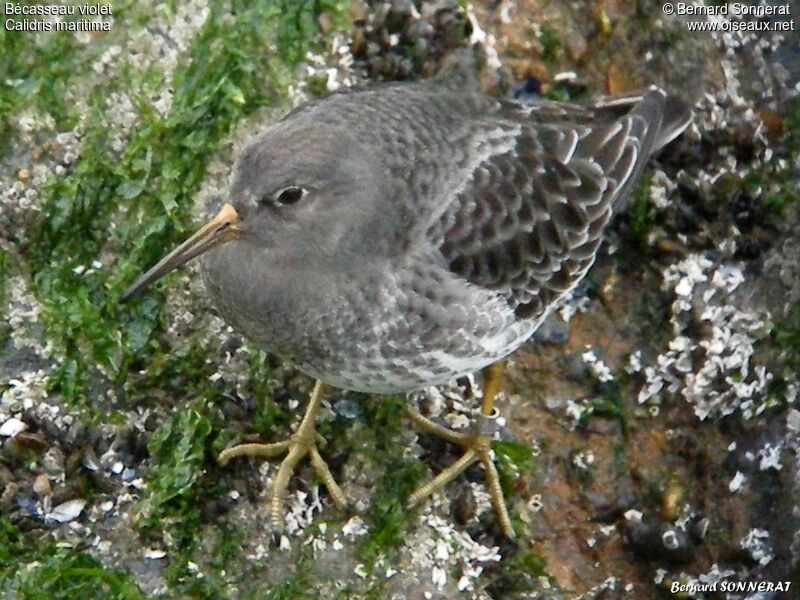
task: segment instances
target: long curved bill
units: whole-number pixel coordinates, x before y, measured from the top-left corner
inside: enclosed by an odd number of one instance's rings
[[[146,287],[178,267],[218,245],[230,241],[240,232],[236,225],[238,221],[238,214],[231,204],[225,203],[216,216],[212,219],[192,236],[171,252],[133,283],[120,297],[119,301],[124,302],[137,294]]]

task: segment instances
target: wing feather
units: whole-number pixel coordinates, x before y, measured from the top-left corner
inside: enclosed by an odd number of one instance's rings
[[[426,236],[438,247],[450,270],[473,284],[501,293],[520,318],[537,318],[581,279],[593,262],[607,223],[651,152],[659,133],[666,97],[662,91],[652,87],[641,96],[611,102],[594,108],[552,103],[526,106],[506,101],[498,102],[494,117],[472,125],[472,161],[466,159],[458,188],[430,221]],[[620,115],[620,107],[629,111]]]

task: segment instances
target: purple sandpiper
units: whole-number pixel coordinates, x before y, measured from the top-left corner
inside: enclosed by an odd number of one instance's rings
[[[286,452],[271,491],[271,524],[282,527],[287,486],[297,463],[307,454],[337,507],[345,506],[344,496],[319,452],[315,420],[326,385],[376,394],[407,392],[443,383],[483,368],[486,379],[480,414],[471,433],[453,432],[411,410],[408,415],[421,429],[465,448],[461,458],[410,497],[411,505],[437,491],[477,460],[483,465],[499,525],[507,536],[513,534],[491,454],[492,426],[503,358],[518,349],[584,276],[593,263],[605,229],[624,202],[650,156],[683,131],[692,116],[687,107],[656,87],[583,105],[546,101],[527,103],[488,96],[442,77],[425,82],[387,85],[338,93],[299,107],[258,135],[235,162],[228,201],[211,221],[142,276],[123,295],[124,300],[185,262],[202,254],[201,267],[207,289],[224,318],[251,340],[317,380],[304,417],[296,432],[282,443],[238,445],[220,454],[222,464],[237,456],[273,456]]]

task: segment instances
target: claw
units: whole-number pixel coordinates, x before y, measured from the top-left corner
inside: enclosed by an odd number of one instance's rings
[[[273,528],[270,535],[271,541],[271,545],[275,548],[280,548],[281,544],[281,539],[284,533],[282,529]]]
[[[465,452],[458,460],[434,477],[431,481],[417,489],[409,498],[408,502],[409,506],[414,506],[429,496],[441,490],[449,483],[455,479],[475,462],[479,462],[484,468],[487,486],[500,528],[507,537],[514,538],[514,533],[507,510],[497,471],[492,459],[491,450],[491,437],[478,433],[466,434],[447,430],[447,436],[440,436],[463,447]],[[427,420],[422,415],[416,414],[412,419],[418,423],[423,419]]]
[[[337,508],[344,509],[346,504],[345,496],[333,477],[327,465],[317,449],[325,445],[325,440],[315,429],[316,418],[324,390],[322,382],[317,382],[311,396],[307,410],[297,430],[289,439],[269,444],[242,444],[227,449],[220,453],[217,461],[222,465],[227,464],[231,459],[243,456],[271,458],[285,452],[286,456],[281,463],[274,479],[270,499],[270,520],[279,546],[284,523],[285,509],[285,501],[291,476],[301,459],[308,456],[315,471],[322,480]]]
[[[464,454],[455,462],[413,493],[408,500],[409,507],[415,505],[431,495],[441,490],[475,462],[480,462],[484,468],[487,486],[500,528],[507,537],[514,538],[514,533],[505,503],[497,471],[492,459],[491,444],[496,427],[497,412],[493,405],[493,400],[499,389],[499,379],[503,368],[497,364],[485,369],[486,381],[481,413],[476,422],[473,431],[468,433],[454,431],[436,423],[417,412],[409,409],[406,414],[422,431],[464,448]]]

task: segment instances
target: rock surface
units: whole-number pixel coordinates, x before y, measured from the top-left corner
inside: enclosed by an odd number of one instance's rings
[[[0,110],[0,240],[4,313],[0,359],[0,541],[13,558],[0,554],[0,587],[24,597],[87,597],[88,590],[117,597],[310,598],[662,598],[680,584],[792,580],[799,561],[798,492],[800,325],[799,225],[800,115],[796,45],[781,35],[745,32],[688,32],[688,17],[666,17],[657,2],[431,1],[284,3],[276,10],[194,0],[172,9],[153,2],[118,9],[110,35],[0,38],[9,48],[8,102]],[[189,269],[131,308],[117,309],[114,298],[139,271],[201,219],[207,203],[224,194],[232,156],[260,125],[308,97],[374,81],[430,77],[451,50],[476,43],[487,92],[577,100],[658,83],[695,105],[695,125],[654,159],[650,174],[616,224],[585,284],[512,359],[500,407],[505,421],[497,455],[519,539],[514,544],[500,538],[479,471],[472,470],[415,513],[402,508],[411,488],[455,458],[454,450],[414,432],[401,416],[408,401],[455,427],[465,426],[476,403],[457,385],[404,398],[373,399],[341,392],[330,398],[321,422],[329,462],[346,491],[351,513],[338,514],[307,467],[292,484],[286,533],[275,541],[267,525],[265,500],[276,465],[246,460],[220,469],[213,456],[236,440],[285,438],[302,408],[310,383],[237,337],[207,305],[199,278]],[[744,592],[717,596],[697,592],[687,598],[756,598]]]

